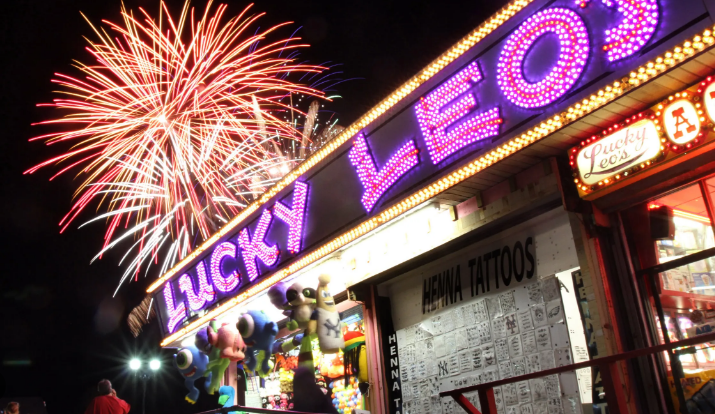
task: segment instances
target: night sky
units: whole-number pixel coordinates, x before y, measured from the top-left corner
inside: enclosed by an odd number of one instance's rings
[[[70,65],[74,58],[88,64],[90,60],[83,37],[94,34],[78,12],[83,11],[96,25],[102,18],[119,22],[120,0],[5,0],[0,7],[2,62],[0,165],[2,193],[1,233],[3,244],[0,276],[1,332],[0,343],[0,397],[41,397],[50,413],[82,412],[99,379],[110,378],[121,397],[133,404],[133,412],[140,412],[140,396],[134,379],[127,373],[126,364],[131,355],[160,355],[158,326],[152,324],[135,340],[126,326],[126,315],[142,298],[149,279],[123,286],[116,298],[111,296],[123,271],[117,265],[121,249],[90,265],[103,240],[103,222],[77,230],[77,226],[91,217],[87,214],[61,235],[57,224],[70,207],[75,184],[71,173],[49,182],[53,169],[47,169],[28,177],[22,172],[61,150],[27,139],[47,131],[30,124],[53,117],[52,109],[35,107],[37,103],[51,101],[53,86],[50,82],[54,72],[77,74]],[[294,21],[293,29],[303,28],[297,33],[312,45],[300,55],[316,65],[328,61],[341,64],[342,78],[352,79],[336,88],[343,98],[328,106],[338,113],[340,125],[348,125],[497,10],[505,2],[469,1],[310,1],[259,0],[252,10],[269,12],[259,23],[263,28],[285,21]],[[161,376],[149,386],[147,413],[193,413],[215,407],[216,397],[203,395],[194,407],[185,402],[183,382],[171,363],[171,352],[163,351],[164,364]],[[142,6],[153,14],[159,5],[157,0],[125,0],[128,9]],[[229,16],[238,13],[249,3],[229,0]],[[195,1],[191,3],[202,12],[206,1]],[[178,10],[182,1],[169,1],[170,7]]]

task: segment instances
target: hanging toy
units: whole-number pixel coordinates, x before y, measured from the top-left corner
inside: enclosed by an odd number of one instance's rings
[[[270,357],[275,340],[275,337],[278,332],[278,327],[276,323],[270,320],[264,311],[258,311],[250,310],[240,316],[237,326],[240,334],[247,345],[245,365],[250,371],[255,371],[259,376],[264,378],[272,369],[272,364],[270,361]]]
[[[300,333],[291,338],[287,339],[283,341],[278,341],[274,342],[272,348],[271,353],[273,354],[282,353],[286,353],[298,347],[301,343],[304,335]]]
[[[350,382],[350,376],[355,375],[357,376],[359,382],[368,382],[367,355],[365,348],[365,335],[358,331],[349,331],[344,335],[345,345],[343,358],[345,369],[345,375],[344,379],[346,384]]]
[[[214,325],[209,325],[207,331],[209,342],[212,346],[219,349],[220,357],[235,362],[242,361],[245,357],[246,346],[236,327],[224,322],[221,327],[216,330]]]
[[[204,386],[208,390],[211,380],[211,372],[206,369],[210,358],[205,354],[200,352],[196,346],[191,346],[180,348],[174,356],[174,364],[185,379],[184,383],[189,392],[185,398],[190,404],[195,404],[199,396],[199,390],[195,387],[194,382],[198,379],[207,376]]]
[[[316,323],[316,330],[320,346],[321,352],[328,354],[336,353],[345,346],[341,330],[342,326],[339,313],[337,310],[333,296],[329,292],[328,285],[330,281],[330,275],[324,274],[319,276],[319,284],[317,292],[316,307],[311,317]]]
[[[221,357],[221,351],[219,348],[212,345],[209,334],[209,328],[211,328],[212,332],[220,329],[216,320],[211,320],[209,323],[209,327],[200,330],[195,337],[195,344],[198,349],[204,350],[208,355],[208,361],[207,369],[211,371],[211,381],[207,388],[207,392],[211,395],[213,395],[219,390],[220,382],[224,375],[225,370],[227,369],[231,361]]]
[[[312,288],[304,288],[301,283],[296,282],[287,289],[285,294],[290,312],[289,317],[290,319],[287,325],[288,330],[304,329],[308,329],[311,321],[311,316],[316,305],[316,291]],[[313,332],[305,332],[308,334]]]
[[[229,386],[221,386],[219,389],[219,397],[218,402],[223,408],[227,408],[235,406],[235,391],[233,387]],[[238,411],[230,411],[226,414],[238,414]]]
[[[283,310],[283,314],[286,316],[290,316],[290,306],[288,302],[286,294],[288,287],[284,282],[278,282],[269,288],[268,292],[268,296],[272,304],[278,309]]]
[[[269,294],[272,303],[280,309],[284,309],[284,314],[289,317],[289,321],[286,326],[289,330],[304,329],[304,334],[300,342],[300,349],[298,359],[298,365],[313,370],[314,366],[312,351],[312,340],[315,335],[315,321],[310,320],[315,306],[315,290],[311,288],[304,288],[302,284],[295,282],[288,288],[284,290],[284,286],[280,286],[274,285],[275,289],[269,290]]]

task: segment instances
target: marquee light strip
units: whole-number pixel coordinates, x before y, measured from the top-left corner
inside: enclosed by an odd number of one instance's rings
[[[406,82],[357,121],[351,125],[317,152],[312,155],[270,188],[256,201],[249,205],[239,214],[162,276],[149,286],[146,292],[151,293],[158,289],[168,280],[181,271],[239,225],[274,196],[291,184],[306,172],[352,138],[376,119],[401,101],[421,85],[429,80],[444,68],[462,55],[532,2],[534,0],[517,0],[510,3],[503,8],[427,66],[418,74]]]
[[[681,63],[715,43],[712,31],[715,27],[707,30],[658,57],[653,62],[649,62],[632,71],[627,83],[618,81],[599,90],[589,97],[544,121],[521,135],[510,140],[447,176],[419,190],[376,216],[369,219],[338,237],[311,252],[256,284],[163,340],[161,346],[169,345],[186,334],[200,327],[256,294],[272,286],[283,279],[386,223],[426,201],[430,198],[448,189],[527,146],[548,136],[557,130],[581,118],[676,65]]]

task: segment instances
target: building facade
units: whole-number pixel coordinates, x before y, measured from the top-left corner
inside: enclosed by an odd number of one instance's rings
[[[425,413],[461,411],[451,398],[439,398],[439,392],[603,357],[710,332],[715,287],[712,191],[715,187],[715,95],[714,2],[700,0],[528,1],[512,1],[318,151],[150,287],[164,336],[162,347],[182,347],[213,319],[233,325],[247,310],[262,310],[281,327],[278,338],[294,334],[267,292],[277,284],[318,287],[320,275],[330,275],[330,288],[347,331],[364,335],[366,362],[356,380],[340,377],[340,354],[313,353],[317,368],[337,407],[349,413],[361,407],[373,413]],[[715,381],[710,382],[715,356],[704,343],[683,354],[666,353],[622,363],[616,381],[629,397],[623,408],[633,413],[675,413],[684,402],[692,413],[715,411]],[[603,383],[598,369],[587,369],[496,387],[497,408],[504,413],[606,413]],[[276,370],[265,382],[238,386],[246,405],[276,405],[276,395],[291,393]],[[274,361],[288,372],[291,368],[289,352]],[[234,386],[237,366],[232,363],[226,381]]]

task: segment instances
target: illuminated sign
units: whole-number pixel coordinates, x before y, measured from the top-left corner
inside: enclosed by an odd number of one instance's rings
[[[227,225],[151,287],[164,334],[195,328],[203,319],[202,312],[219,307],[230,300],[240,301],[266,281],[275,281],[319,259],[453,185],[444,178],[467,168],[473,173],[503,158],[505,146],[508,155],[533,142],[537,129],[549,132],[589,111],[578,110],[586,97],[595,103],[602,95],[605,103],[626,89],[618,84],[639,65],[662,61],[658,54],[701,32],[700,45],[712,44],[708,12],[700,0],[638,0],[599,2],[564,0],[536,0],[530,3],[514,2],[498,13],[481,35],[470,35],[457,46],[464,48],[454,57],[429,66],[414,86],[407,85],[364,118],[346,130],[351,139],[338,137],[306,162]],[[377,117],[390,109],[389,116]]]
[[[706,141],[715,138],[715,134],[705,137],[706,129],[712,129],[712,125],[715,121],[715,82],[713,77],[709,77],[698,85],[673,95],[649,109],[603,131],[601,136],[593,136],[581,142],[580,146],[571,149],[569,153],[571,165],[574,170],[575,182],[582,196],[603,188],[656,164],[672,158]],[[708,121],[712,123],[707,127],[702,126]]]
[[[593,185],[622,173],[636,164],[649,161],[661,153],[660,137],[654,122],[648,119],[639,121],[585,147],[579,151],[576,160],[577,167],[581,181],[584,185]]]
[[[705,89],[703,93],[703,102],[707,112],[708,117],[711,119],[715,119],[715,82],[708,85]]]
[[[681,145],[686,144],[697,138],[700,132],[700,122],[698,113],[693,104],[686,99],[682,99],[668,105],[663,112],[663,122],[667,136],[673,144]]]
[[[176,327],[190,317],[189,311],[200,311],[235,292],[242,285],[250,284],[260,276],[259,261],[266,266],[273,266],[278,260],[281,251],[276,244],[270,246],[265,243],[265,238],[273,220],[273,214],[288,225],[287,246],[290,253],[295,254],[300,251],[304,218],[308,192],[308,183],[297,181],[295,185],[291,209],[278,200],[273,207],[274,214],[270,209],[263,210],[252,236],[248,228],[241,229],[234,242],[227,240],[216,245],[210,254],[196,264],[192,271],[182,274],[178,279],[179,289],[184,299],[178,299],[171,281],[165,284],[159,298],[164,300],[159,309],[164,328],[170,333],[175,331]],[[246,270],[245,276],[238,270],[240,262]],[[207,275],[207,262],[210,275]]]

